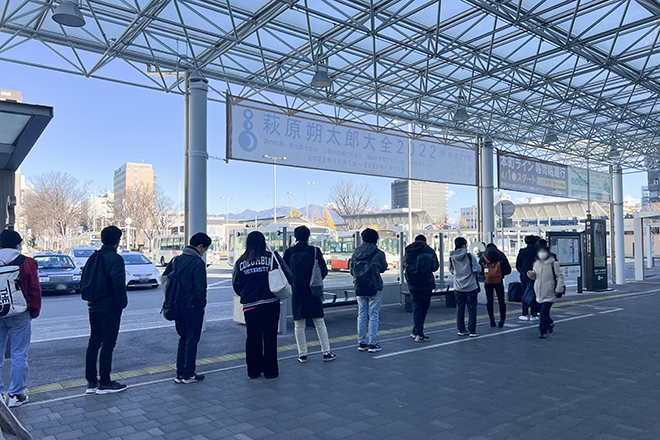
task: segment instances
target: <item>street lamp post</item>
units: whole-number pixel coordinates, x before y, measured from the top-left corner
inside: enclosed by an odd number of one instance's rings
[[[313,182],[306,182],[306,216],[309,221],[309,187],[310,183],[312,185],[316,184]]]
[[[225,231],[224,236],[225,242],[227,242],[228,232],[228,204],[229,200],[233,200],[235,198],[231,197],[220,197],[221,200],[225,200],[226,202],[226,214]]]
[[[267,155],[263,155],[262,157],[267,159],[271,159],[273,161],[274,169],[273,175],[274,179],[273,193],[274,199],[274,210],[273,215],[274,223],[278,222],[277,221],[277,200],[276,195],[277,191],[276,184],[277,180],[276,179],[276,169],[277,161],[280,160],[286,160],[286,157],[279,157]]]
[[[293,218],[293,204],[292,200],[294,193],[292,192],[287,192],[288,195],[290,195],[290,209],[289,218]]]

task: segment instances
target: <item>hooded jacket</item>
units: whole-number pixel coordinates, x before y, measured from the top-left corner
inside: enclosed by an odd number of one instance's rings
[[[100,299],[93,301],[88,301],[89,308],[116,308],[123,309],[127,307],[128,302],[125,277],[126,275],[124,259],[117,253],[117,249],[113,246],[107,245],[103,245],[100,250],[91,255],[84,267],[82,274],[82,279],[81,284],[88,284],[93,287],[96,291],[95,297]]]
[[[435,279],[433,273],[439,269],[439,262],[435,251],[423,241],[417,240],[405,248],[404,269],[406,275],[410,269],[417,269],[415,268],[423,259],[423,266],[427,269],[426,282],[422,283],[417,280],[409,279],[408,275],[405,276],[410,290],[426,290],[435,288]]]
[[[324,316],[322,299],[317,297],[312,294],[310,286],[313,264],[318,264],[323,278],[327,277],[328,271],[327,266],[321,250],[312,246],[305,242],[299,242],[294,246],[286,249],[283,258],[285,262],[289,267],[292,273],[292,312],[294,320],[309,319],[320,318]]]
[[[533,244],[532,245],[528,245],[524,248],[520,249],[516,261],[516,268],[520,275],[521,282],[525,283],[530,280],[527,276],[527,271],[532,270],[534,262],[536,261],[537,257],[538,248]]]
[[[454,290],[460,292],[472,292],[478,289],[479,287],[476,280],[475,273],[480,273],[482,269],[478,262],[478,259],[473,255],[467,253],[467,248],[462,248],[450,252],[450,271],[454,276]]]
[[[383,281],[380,274],[386,271],[388,267],[388,265],[385,254],[383,251],[377,248],[376,244],[372,243],[364,243],[356,248],[353,253],[349,264],[351,276],[353,273],[353,265],[355,261],[361,261],[367,259],[371,254],[370,262],[375,270],[376,274],[376,286],[378,291],[382,291],[383,287]]]
[[[507,275],[511,274],[512,270],[511,266],[505,254],[495,248],[491,247],[486,249],[479,259],[479,264],[483,267],[486,262],[484,256],[487,258],[490,263],[500,262],[501,273],[503,277]]]
[[[195,248],[187,245],[183,250],[181,255],[177,256],[167,267],[163,275],[165,276],[172,272],[175,264],[184,288],[183,292],[186,299],[185,304],[186,309],[205,309],[207,302],[207,282],[206,265],[203,259]]]
[[[19,269],[19,280],[22,292],[27,304],[27,309],[33,319],[38,317],[40,313],[42,297],[42,293],[38,277],[38,264],[33,258],[26,257]],[[15,261],[17,257],[21,255],[20,251],[16,249],[6,248],[0,248],[0,266],[9,265]]]
[[[264,250],[258,259],[251,261],[245,261],[242,256],[238,258],[234,265],[232,280],[233,288],[236,294],[240,296],[240,301],[243,306],[244,311],[266,303],[274,302],[280,300],[270,291],[268,279],[268,274],[272,257],[271,252]],[[279,267],[277,259],[273,263],[274,268]]]
[[[554,302],[556,299],[555,293],[563,291],[565,284],[564,276],[558,263],[551,254],[546,260],[537,260],[534,264],[530,279],[534,281],[534,292],[538,303],[549,302]],[[553,272],[554,265],[554,274]]]

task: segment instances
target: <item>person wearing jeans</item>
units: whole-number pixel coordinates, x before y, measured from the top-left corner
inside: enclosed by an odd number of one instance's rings
[[[383,292],[379,290],[375,296],[357,296],[358,308],[358,317],[357,321],[358,339],[359,348],[362,348],[361,352],[367,350],[371,352],[381,351],[375,348],[379,348],[377,336],[379,325],[379,313],[382,301]],[[367,338],[367,331],[368,333],[368,341]]]
[[[485,280],[484,287],[487,300],[487,309],[491,327],[497,326],[503,328],[506,318],[506,305],[504,297],[504,277],[512,273],[511,266],[506,256],[497,247],[494,243],[489,243],[486,247],[485,252],[480,256],[479,263],[484,270]],[[496,293],[499,307],[500,321],[496,324],[494,313],[494,299]]]
[[[0,353],[5,353],[7,343],[9,338],[11,357],[11,370],[10,381],[6,403],[10,407],[17,407],[27,403],[29,399],[25,392],[28,376],[28,354],[31,338],[31,320],[40,316],[42,293],[38,278],[38,264],[34,259],[23,256],[20,251],[23,238],[16,231],[5,230],[0,233],[0,266],[18,266],[18,283],[21,290],[15,290],[12,298],[20,298],[21,294],[25,300],[20,309],[15,309],[14,314],[0,318]],[[0,361],[0,371],[3,369],[4,355]],[[0,379],[0,397],[4,387]]]
[[[476,257],[467,252],[467,240],[462,237],[455,238],[455,250],[450,253],[450,271],[454,276],[454,285],[457,307],[457,321],[458,335],[474,337],[478,336],[476,328],[477,295],[479,291],[479,286],[476,275],[482,271],[482,269]],[[468,327],[466,332],[465,323],[465,310],[466,304],[468,311]]]
[[[286,250],[283,257],[285,262],[290,268],[292,275],[292,296],[291,301],[295,330],[295,336],[298,349],[298,361],[306,364],[308,357],[308,350],[305,332],[307,320],[312,320],[320,343],[324,362],[329,362],[336,359],[336,355],[331,351],[327,329],[325,321],[322,298],[314,295],[310,286],[313,271],[319,269],[322,279],[328,275],[328,269],[321,250],[308,244],[311,230],[305,225],[295,228],[294,233],[297,243]]]
[[[536,296],[536,300],[540,305],[539,337],[544,340],[548,334],[554,331],[554,324],[550,314],[550,310],[558,294],[565,292],[565,280],[559,264],[547,246],[541,245],[538,250],[537,257],[532,270],[527,271],[527,275],[534,283],[534,291]]]

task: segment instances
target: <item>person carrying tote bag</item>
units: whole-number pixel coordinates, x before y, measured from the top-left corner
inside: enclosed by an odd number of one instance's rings
[[[334,360],[336,356],[330,349],[328,333],[325,322],[322,298],[323,294],[323,278],[327,275],[328,270],[322,255],[319,249],[308,244],[310,230],[305,226],[295,228],[294,233],[297,243],[285,251],[284,256],[285,263],[291,269],[293,293],[291,304],[295,328],[295,336],[299,354],[298,359],[300,363],[306,363],[308,358],[308,350],[305,332],[308,318],[314,323],[323,355],[323,361],[328,362]]]
[[[276,253],[271,251],[267,248],[264,235],[258,231],[252,231],[247,238],[245,252],[238,258],[234,265],[232,284],[235,292],[240,298],[244,313],[247,333],[246,346],[246,360],[248,377],[252,379],[258,378],[262,375],[268,379],[275,379],[279,374],[277,359],[277,341],[278,323],[280,311],[280,299],[275,293],[285,296],[287,289],[291,289],[285,273],[286,267]]]

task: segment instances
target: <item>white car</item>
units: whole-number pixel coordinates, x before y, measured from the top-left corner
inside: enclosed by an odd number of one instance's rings
[[[75,263],[78,268],[82,269],[86,263],[89,258],[97,249],[93,247],[78,246],[71,249],[71,256]]]
[[[126,273],[126,281],[127,287],[146,287],[157,288],[159,285],[161,275],[154,263],[143,254],[139,252],[131,252],[123,251],[119,253],[124,260]]]

